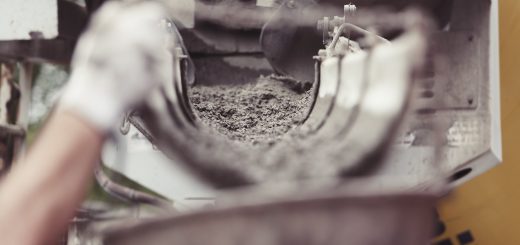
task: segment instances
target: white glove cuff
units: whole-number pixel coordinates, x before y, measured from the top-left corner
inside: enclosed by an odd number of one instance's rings
[[[89,81],[85,81],[79,82],[74,80],[81,79],[88,79],[89,76],[81,75],[84,72],[74,71],[68,83],[64,89],[62,96],[59,101],[58,110],[72,113],[84,119],[97,129],[104,133],[106,133],[116,128],[122,118],[126,108],[118,101],[110,91],[94,86],[86,87],[89,85]],[[94,79],[100,79],[99,75]]]

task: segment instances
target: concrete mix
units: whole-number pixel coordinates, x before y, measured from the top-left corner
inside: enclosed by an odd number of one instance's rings
[[[189,90],[189,96],[196,113],[204,123],[232,140],[253,145],[259,145],[272,144],[278,140],[287,132],[304,121],[312,104],[311,83],[300,82],[290,78],[272,75],[268,76],[260,76],[255,82],[235,85],[216,85],[212,86],[196,85]]]

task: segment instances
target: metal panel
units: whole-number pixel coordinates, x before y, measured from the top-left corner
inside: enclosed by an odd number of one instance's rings
[[[117,145],[111,144],[105,146],[102,156],[103,162],[106,166],[147,187],[169,199],[174,201],[175,208],[182,211],[201,208],[214,203],[215,199],[215,194],[211,187],[207,186],[192,176],[191,173],[171,160],[167,158],[152,145],[135,127],[131,126],[129,133],[121,138],[125,142],[121,142]],[[124,158],[125,162],[118,162],[118,154],[117,150],[121,150],[122,144],[126,145],[126,155]]]
[[[45,38],[55,38],[58,34],[58,13],[57,0],[2,0],[0,3],[0,40],[24,40],[31,39],[31,33],[38,33]]]
[[[441,32],[434,37],[433,46],[433,53],[440,54],[438,59],[434,64],[435,70],[433,91],[436,109],[475,109],[478,104],[478,97],[480,88],[485,79],[482,73],[482,63],[484,61],[479,52],[480,39],[470,32]]]

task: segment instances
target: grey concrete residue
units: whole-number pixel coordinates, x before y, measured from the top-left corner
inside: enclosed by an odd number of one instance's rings
[[[305,118],[312,102],[311,87],[311,83],[301,83],[291,79],[270,75],[272,76],[260,76],[255,82],[237,85],[195,86],[190,90],[190,98],[196,112],[203,122],[217,131],[233,140],[253,144],[273,143],[290,130],[301,123]]]

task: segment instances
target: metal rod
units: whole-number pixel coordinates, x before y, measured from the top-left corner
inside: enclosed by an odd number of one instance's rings
[[[104,171],[99,167],[94,171],[96,180],[102,188],[105,191],[112,196],[113,196],[127,202],[148,204],[162,208],[167,209],[173,209],[173,205],[169,202],[160,198],[154,196],[150,194],[135,190],[117,183],[108,177]]]
[[[29,121],[29,114],[31,99],[32,92],[33,70],[33,64],[29,62],[22,62],[18,64],[19,72],[20,70],[19,82],[20,98],[16,124],[27,133]],[[26,146],[25,137],[21,137],[16,139],[14,146],[14,155],[13,159],[15,159],[19,156],[23,156]]]

